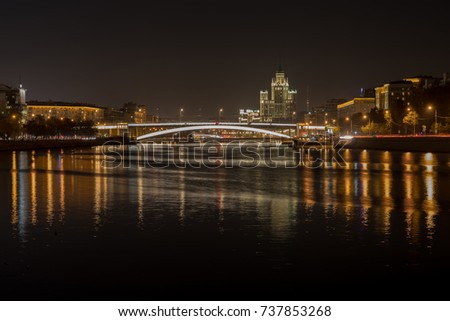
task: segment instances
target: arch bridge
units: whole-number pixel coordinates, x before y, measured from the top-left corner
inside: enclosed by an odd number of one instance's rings
[[[213,125],[199,125],[179,127],[162,130],[153,132],[139,136],[136,139],[139,141],[156,137],[161,136],[183,132],[190,131],[207,130],[212,129],[221,130],[225,129],[226,130],[247,131],[270,135],[277,137],[286,138],[293,138],[290,136],[282,133],[269,130],[261,128],[258,128],[247,126],[228,125],[222,124],[217,124]]]
[[[164,123],[145,123],[141,124],[127,123],[119,123],[112,125],[99,125],[95,127],[101,131],[106,131],[111,136],[120,136],[127,131],[130,136],[139,140],[143,140],[166,135],[189,131],[214,130],[233,130],[241,132],[251,132],[263,134],[281,138],[288,139],[307,131],[321,131],[325,130],[325,126],[314,126],[306,124],[282,123],[268,123],[260,122],[250,123],[228,122],[168,122]]]

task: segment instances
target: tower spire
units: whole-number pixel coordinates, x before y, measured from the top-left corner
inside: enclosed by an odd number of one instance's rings
[[[281,61],[281,56],[279,56],[278,67],[277,72],[283,72]]]
[[[307,85],[306,92],[306,108],[307,112],[310,112],[310,108],[309,104],[310,106],[309,95],[309,85]]]

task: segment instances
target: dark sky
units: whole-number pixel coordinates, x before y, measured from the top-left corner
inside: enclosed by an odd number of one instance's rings
[[[335,1],[328,5],[321,1],[274,1],[270,3],[237,1],[102,1],[2,1],[0,25],[2,38],[0,54],[0,83],[17,86],[20,74],[29,99],[89,102],[104,106],[121,106],[129,100],[148,105],[152,114],[157,106],[162,115],[175,116],[182,105],[188,114],[194,114],[200,107],[205,114],[216,114],[221,106],[225,116],[236,114],[239,108],[259,108],[259,90],[268,88],[280,60],[293,88],[299,90],[298,107],[304,110],[306,88],[309,84],[311,107],[320,104],[329,98],[350,98],[358,96],[360,87],[370,87],[407,76],[422,74],[441,77],[443,72],[450,71],[450,24],[445,6],[432,1],[422,2],[419,7],[409,2],[353,2]]]

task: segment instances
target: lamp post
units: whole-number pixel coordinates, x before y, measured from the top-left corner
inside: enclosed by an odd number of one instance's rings
[[[385,119],[388,118],[389,122],[388,121],[389,133],[392,134],[392,116],[388,110],[385,110]]]
[[[351,135],[353,133],[352,126],[352,118],[350,117],[346,117],[346,121],[350,121],[350,126],[351,124],[350,130]]]
[[[415,132],[416,118],[416,112],[412,109],[409,107],[407,109],[408,112],[412,111],[413,113],[413,134],[415,137],[416,130]]]
[[[437,135],[437,126],[438,128],[437,119],[437,108],[434,108],[434,114],[435,120],[435,135]],[[428,106],[428,109],[431,110],[433,109],[433,107],[432,106]]]
[[[223,108],[220,108],[219,113],[219,122],[221,122],[222,112],[223,114]]]
[[[185,109],[181,108],[179,114],[179,120],[180,124],[182,120],[182,114],[184,110]]]
[[[370,134],[370,117],[367,124],[369,125],[369,136]],[[363,115],[363,119],[367,119],[368,118],[367,115]]]

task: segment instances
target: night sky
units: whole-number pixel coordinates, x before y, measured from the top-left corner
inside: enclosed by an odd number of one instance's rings
[[[298,109],[305,109],[306,88],[309,84],[311,107],[322,103],[329,98],[352,98],[358,96],[361,87],[371,87],[408,76],[423,74],[438,77],[450,69],[450,24],[445,6],[432,1],[424,2],[417,6],[411,2],[337,2],[326,4],[321,1],[298,2],[190,1],[44,1],[2,1],[0,24],[2,39],[0,54],[0,82],[17,87],[20,76],[29,99],[87,102],[103,106],[121,107],[127,100],[148,105],[152,114],[158,106],[160,115],[174,117],[182,106],[188,114],[196,114],[200,107],[204,114],[216,114],[222,106],[225,116],[231,117],[241,108],[259,108],[259,89],[269,89],[271,80],[280,62],[290,81],[291,87],[299,91]]]

